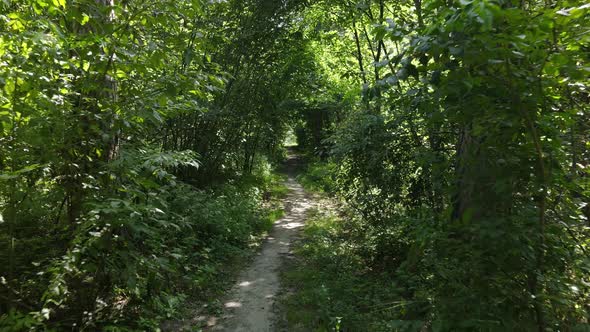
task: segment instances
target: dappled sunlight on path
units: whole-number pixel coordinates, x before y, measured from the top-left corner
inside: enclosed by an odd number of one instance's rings
[[[303,189],[294,179],[294,169],[297,161],[292,156],[287,165],[289,176],[286,184],[290,191],[285,201],[286,215],[275,223],[271,232],[263,244],[261,249],[250,266],[239,277],[236,283],[223,302],[224,312],[218,317],[200,317],[200,322],[206,322],[206,331],[272,331],[274,318],[273,307],[280,286],[279,277],[279,269],[282,263],[282,256],[291,255],[291,244],[294,238],[305,223],[307,210],[313,206],[313,202],[307,198]]]

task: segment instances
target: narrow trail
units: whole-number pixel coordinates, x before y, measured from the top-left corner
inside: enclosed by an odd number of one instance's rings
[[[209,319],[208,326],[204,331],[231,331],[254,332],[273,331],[273,324],[275,317],[273,306],[280,287],[279,273],[285,256],[291,255],[291,243],[305,223],[306,212],[313,204],[312,200],[308,198],[300,184],[296,182],[295,176],[298,160],[295,156],[291,155],[285,164],[288,177],[286,184],[289,189],[289,193],[285,199],[285,216],[275,223],[269,235],[265,240],[260,251],[247,269],[241,273],[237,281],[223,302],[224,309],[222,316]]]

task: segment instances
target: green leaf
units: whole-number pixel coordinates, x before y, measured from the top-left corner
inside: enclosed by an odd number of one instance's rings
[[[88,16],[85,12],[83,15],[82,13],[82,19],[80,20],[80,24],[83,26],[87,24],[88,23],[90,19],[89,14]]]

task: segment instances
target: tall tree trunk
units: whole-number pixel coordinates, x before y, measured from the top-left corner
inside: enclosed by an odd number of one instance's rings
[[[353,29],[356,48],[357,54],[357,59],[361,76],[362,80],[362,82],[366,85],[368,84],[364,67],[363,58],[360,43],[359,34],[356,25],[356,21],[353,17]]]

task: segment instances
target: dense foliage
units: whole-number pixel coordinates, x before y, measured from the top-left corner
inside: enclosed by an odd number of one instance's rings
[[[281,141],[286,132],[286,113],[279,106],[291,91],[286,83],[278,90],[278,83],[295,74],[289,28],[297,2],[251,1],[54,1],[0,1],[0,267],[0,330],[19,331],[30,329],[81,330],[154,329],[161,319],[173,314],[187,296],[205,300],[218,286],[224,266],[251,245],[256,236],[269,228],[269,213],[262,209],[262,196],[272,183],[268,165],[282,157]]]
[[[284,155],[282,143],[292,129],[302,150],[320,159],[301,180],[310,187],[332,194],[345,203],[344,218],[319,218],[310,225],[308,246],[300,251],[309,269],[326,269],[301,277],[304,284],[326,286],[322,294],[310,296],[319,319],[307,328],[398,330],[570,331],[588,329],[590,317],[590,122],[590,7],[582,1],[448,0],[194,0],[190,1],[88,0],[3,0],[0,6],[0,267],[0,329],[150,330],[176,311],[188,296],[206,298],[226,265],[268,227],[269,216],[262,201],[273,182],[269,167]],[[376,296],[359,300],[363,292]]]
[[[310,148],[318,152],[330,150],[332,164],[312,166],[303,179],[322,189],[329,188],[349,205],[347,228],[319,222],[322,233],[310,236],[302,252],[310,274],[297,278],[310,289],[323,285],[325,298],[352,306],[338,314],[329,303],[314,303],[334,317],[342,317],[338,325],[345,330],[360,329],[359,317],[375,329],[456,331],[460,330],[537,331],[589,329],[590,312],[590,238],[588,176],[589,96],[589,6],[581,2],[487,1],[356,1],[321,1],[310,8],[305,32],[331,54],[316,59],[332,71],[334,87],[362,88],[344,116],[333,111],[332,120],[323,126],[321,144]],[[373,277],[374,285],[363,288],[370,294],[381,283],[386,272],[391,284],[381,287],[385,292],[397,293],[397,302],[367,319],[368,303],[359,300],[359,281]],[[371,308],[383,308],[384,302],[373,299]],[[326,316],[318,326],[333,328]],[[334,266],[314,273],[313,266]],[[331,251],[321,246],[332,242]],[[350,261],[348,268],[342,267],[342,261]],[[352,265],[358,268],[345,272]]]

